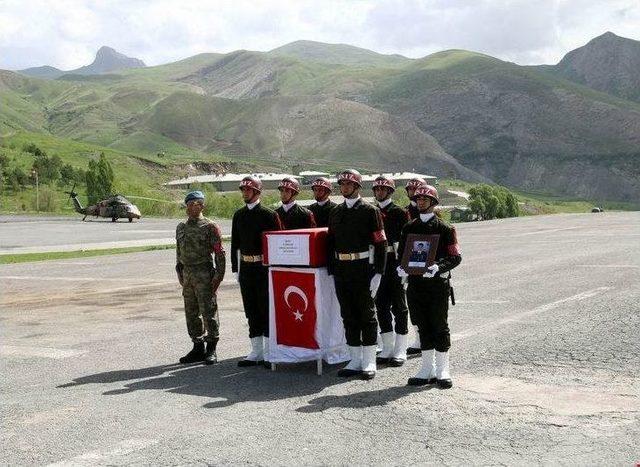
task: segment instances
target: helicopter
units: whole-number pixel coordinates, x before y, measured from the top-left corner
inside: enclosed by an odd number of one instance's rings
[[[83,208],[78,198],[78,193],[75,192],[75,183],[71,191],[64,191],[69,195],[69,199],[73,201],[75,211],[84,215],[81,221],[85,221],[86,217],[92,215],[96,217],[111,218],[112,222],[116,222],[118,218],[127,218],[131,223],[134,219],[139,219],[142,217],[140,211],[137,206],[128,201],[124,196],[117,194],[111,196],[96,203]]]

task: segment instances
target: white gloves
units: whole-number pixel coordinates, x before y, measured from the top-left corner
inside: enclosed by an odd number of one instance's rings
[[[396,269],[398,277],[401,279],[401,283],[406,291],[408,284],[408,280],[409,274],[400,266],[399,265]]]
[[[428,278],[432,278],[437,274],[439,270],[439,266],[436,264],[432,264],[434,265],[429,266],[426,271],[423,275],[423,277]]]
[[[376,295],[381,281],[382,275],[378,273],[372,277],[370,284],[370,286],[371,298],[375,298]]]
[[[397,274],[400,278],[408,278],[409,276],[409,274],[400,266],[399,266],[396,268]]]
[[[240,283],[239,277],[239,273],[238,272],[234,272],[233,274],[235,279],[238,284]]]

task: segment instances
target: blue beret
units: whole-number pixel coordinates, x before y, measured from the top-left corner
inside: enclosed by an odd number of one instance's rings
[[[200,191],[192,191],[187,194],[184,201],[185,204],[189,202],[190,201],[199,199],[204,200],[205,198],[204,194]]]

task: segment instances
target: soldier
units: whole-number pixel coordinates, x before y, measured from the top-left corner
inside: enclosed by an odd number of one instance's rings
[[[386,266],[375,301],[382,343],[382,350],[377,359],[377,363],[388,363],[392,366],[402,366],[407,359],[408,331],[408,311],[404,287],[396,272],[399,263],[397,253],[401,230],[409,220],[407,211],[394,203],[391,197],[395,190],[395,182],[391,177],[379,176],[374,180],[372,188],[382,216],[386,238],[388,243],[386,261]],[[395,320],[395,337],[393,323]]]
[[[314,215],[316,221],[317,227],[328,227],[329,212],[338,205],[329,199],[332,189],[332,185],[329,179],[322,177],[317,177],[312,183],[312,189],[316,202],[312,204],[309,208]]]
[[[406,207],[406,209],[409,214],[410,221],[419,217],[419,211],[413,198],[416,189],[422,185],[426,185],[426,180],[421,177],[415,177],[408,181],[405,187],[406,192],[410,202]],[[420,354],[421,352],[420,339],[417,326],[410,316],[414,331],[414,336],[413,343],[407,348],[407,354],[412,355]]]
[[[298,181],[289,177],[285,177],[280,183],[278,187],[280,194],[282,205],[275,210],[282,224],[283,229],[288,230],[308,228],[315,228],[316,224],[313,213],[308,209],[298,205],[296,201],[296,198],[300,191],[300,185]]]
[[[408,234],[440,235],[434,264],[428,267],[425,274],[408,276],[401,266],[397,268],[398,276],[408,279],[407,298],[412,321],[418,325],[422,352],[422,365],[416,376],[408,380],[408,385],[424,385],[437,383],[439,387],[444,389],[452,387],[449,365],[450,332],[448,325],[448,306],[450,293],[449,276],[444,274],[460,264],[461,258],[455,227],[448,225],[434,214],[434,208],[439,202],[438,194],[435,188],[426,184],[416,189],[413,198],[420,212],[419,218],[412,221],[403,228],[398,252],[404,252]]]
[[[426,185],[426,180],[421,177],[417,177],[409,180],[405,187],[406,192],[410,202],[406,207],[409,214],[411,220],[416,219],[419,215],[419,211],[413,198],[415,191],[418,187],[422,185]]]
[[[193,342],[193,349],[180,359],[180,363],[190,363],[203,361],[208,365],[217,363],[216,347],[219,337],[219,328],[216,292],[225,275],[225,252],[223,248],[220,230],[216,224],[202,215],[205,197],[201,191],[191,191],[185,198],[188,220],[179,224],[176,230],[176,254],[177,258],[176,269],[180,284],[183,288],[183,295],[188,333]]]
[[[359,194],[363,178],[358,171],[350,169],[341,173],[338,177],[341,192],[345,200],[331,211],[329,218],[327,245],[329,274],[333,275],[351,359],[345,368],[338,372],[338,376],[353,376],[360,375],[362,379],[373,379],[376,373],[376,353],[377,323],[374,305],[374,301],[385,267],[387,242],[379,209],[362,200]]]
[[[238,362],[239,367],[254,366],[263,361],[268,352],[268,268],[262,264],[263,257],[262,244],[262,233],[266,231],[280,230],[281,226],[278,216],[274,211],[261,205],[260,200],[262,189],[262,183],[257,177],[249,176],[243,178],[239,186],[245,206],[234,213],[232,224],[231,249],[232,271],[240,285],[242,300],[249,327],[249,335],[251,343],[251,350],[246,358]]]

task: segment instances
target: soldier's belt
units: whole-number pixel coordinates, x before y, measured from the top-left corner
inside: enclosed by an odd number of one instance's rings
[[[395,247],[392,245],[388,245],[386,248],[386,252],[391,253],[395,253]]]
[[[246,262],[254,263],[255,262],[261,262],[263,259],[263,255],[241,255],[241,261]]]
[[[341,261],[350,261],[369,258],[370,254],[368,250],[364,252],[354,253],[336,253],[336,258]]]

